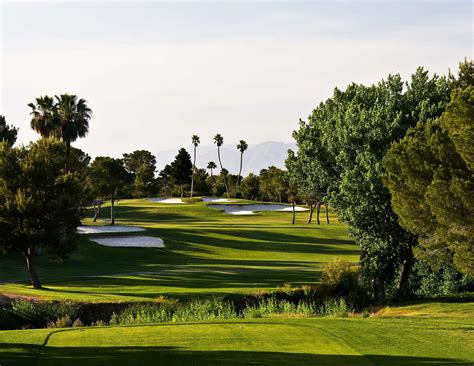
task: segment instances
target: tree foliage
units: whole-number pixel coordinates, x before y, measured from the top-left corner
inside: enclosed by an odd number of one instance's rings
[[[17,137],[18,129],[14,127],[7,124],[4,116],[0,114],[0,142],[5,141],[9,146],[13,146],[16,141]]]
[[[420,246],[417,251],[417,255],[432,265],[434,269],[454,264],[459,271],[469,274],[474,274],[474,177],[473,173],[474,151],[472,142],[474,137],[474,86],[470,85],[463,89],[459,88],[454,90],[450,102],[441,118],[426,122],[420,121],[415,128],[411,129],[403,139],[389,150],[384,161],[386,172],[384,180],[391,193],[394,211],[398,214],[402,226],[419,237]],[[466,83],[455,83],[454,85],[466,86]]]
[[[155,184],[156,158],[150,151],[144,150],[137,150],[130,153],[123,153],[123,163],[126,170],[131,174],[133,182],[132,194],[137,197],[144,197],[152,195],[155,191]]]
[[[75,246],[77,240],[76,229],[80,222],[79,206],[82,192],[82,186],[77,173],[64,173],[64,163],[65,145],[58,141],[53,139],[41,139],[26,148],[22,147],[14,148],[8,146],[5,142],[0,144],[0,247],[7,252],[20,252],[25,256],[34,288],[40,288],[41,284],[37,276],[33,263],[33,256],[38,248],[45,250],[48,255],[55,259],[66,258]]]
[[[191,178],[193,166],[190,155],[185,148],[181,148],[176,156],[174,161],[171,164],[171,176],[173,183],[179,185],[181,188],[181,198],[184,194],[183,186],[189,182]]]
[[[415,238],[398,224],[398,218],[391,207],[389,190],[382,183],[383,166],[381,161],[392,143],[403,137],[406,131],[420,120],[425,121],[437,117],[442,113],[449,98],[449,86],[447,80],[436,76],[429,77],[427,71],[419,68],[408,83],[403,83],[399,75],[389,75],[387,79],[370,86],[351,84],[344,92],[336,88],[332,98],[319,105],[309,117],[308,122],[300,121],[300,129],[293,134],[298,145],[297,160],[290,153],[290,164],[296,164],[297,168],[304,172],[303,176],[297,178],[298,183],[308,181],[306,191],[326,192],[330,203],[341,220],[348,224],[350,233],[361,246],[363,270],[366,275],[373,280],[375,293],[379,299],[383,298],[385,281],[393,278],[397,267],[409,260]]]

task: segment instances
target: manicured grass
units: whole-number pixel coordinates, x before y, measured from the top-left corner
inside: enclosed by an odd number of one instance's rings
[[[2,366],[15,365],[102,365],[110,361],[115,365],[291,365],[322,365],[326,366],[379,365],[384,366],[407,365],[413,366],[436,365],[471,365],[474,360],[473,303],[457,304],[445,303],[414,305],[426,313],[437,314],[433,317],[413,316],[389,316],[365,318],[258,319],[242,321],[225,321],[166,324],[143,326],[54,329],[46,329],[0,332],[0,360]]]
[[[113,248],[101,246],[83,237],[77,249],[70,258],[61,263],[50,262],[45,256],[36,258],[37,270],[46,290],[33,290],[27,281],[28,277],[23,258],[14,254],[0,257],[0,281],[24,279],[22,283],[7,283],[0,286],[0,293],[38,297],[48,299],[68,299],[80,301],[134,301],[147,300],[162,295],[174,297],[184,297],[215,293],[246,293],[277,288],[287,282],[294,284],[312,284],[318,281],[320,265],[338,256],[354,261],[358,259],[359,249],[348,236],[345,227],[332,216],[330,225],[306,224],[308,213],[297,213],[297,225],[291,225],[291,212],[263,212],[253,216],[233,216],[210,208],[203,202],[188,204],[159,204],[143,200],[125,200],[118,203],[116,212],[117,224],[142,226],[148,229],[140,234],[164,238],[166,249],[136,248]],[[105,207],[102,212],[104,218],[109,212]],[[84,223],[91,224],[91,219],[85,219]]]

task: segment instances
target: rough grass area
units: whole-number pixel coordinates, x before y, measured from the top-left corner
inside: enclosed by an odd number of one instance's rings
[[[460,365],[471,366],[474,361],[473,303],[462,304],[470,310],[468,314],[456,304],[439,302],[432,304],[421,304],[415,305],[426,313],[438,315],[431,318],[420,316],[375,317],[363,318],[260,319],[166,324],[143,326],[76,328],[62,329],[44,329],[0,332],[0,358],[2,366],[15,365],[102,365],[110,361],[115,365],[295,365],[312,365],[335,366],[370,365],[393,366]]]
[[[345,227],[332,216],[330,225],[307,224],[308,213],[297,213],[297,225],[291,225],[291,212],[264,212],[248,217],[233,216],[208,207],[206,202],[174,205],[156,204],[145,199],[120,201],[116,208],[117,225],[133,225],[148,229],[140,234],[162,238],[166,248],[109,248],[94,243],[84,236],[72,256],[61,263],[50,262],[45,256],[36,258],[37,271],[46,289],[40,291],[31,289],[23,258],[13,255],[0,257],[0,293],[16,296],[20,295],[46,299],[62,299],[100,302],[149,300],[161,295],[176,297],[186,297],[207,294],[230,293],[251,293],[261,290],[272,290],[285,283],[300,284],[312,284],[318,282],[320,265],[338,256],[355,262],[358,258],[359,249],[348,236]],[[109,213],[108,207],[103,207],[101,217],[106,219]],[[92,225],[91,219],[85,219],[83,224]],[[99,236],[110,236],[116,234],[102,234]]]

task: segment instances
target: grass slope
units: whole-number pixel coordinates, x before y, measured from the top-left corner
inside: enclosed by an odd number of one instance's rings
[[[148,229],[140,234],[164,238],[166,249],[136,248],[113,248],[101,246],[83,237],[77,249],[70,258],[61,263],[50,262],[45,256],[36,258],[37,271],[47,289],[40,291],[31,289],[23,258],[16,255],[0,256],[0,282],[24,279],[19,283],[6,283],[0,286],[0,293],[39,297],[49,299],[67,299],[81,301],[133,301],[148,300],[160,295],[183,297],[214,293],[247,293],[259,290],[273,289],[287,282],[295,284],[313,283],[317,281],[320,264],[332,260],[336,255],[351,260],[358,260],[358,248],[348,236],[344,226],[331,217],[331,225],[306,224],[308,213],[297,213],[297,225],[290,225],[291,213],[273,212],[262,212],[252,216],[234,216],[207,207],[207,203],[180,204],[176,205],[152,203],[146,200],[125,200],[118,203],[116,212],[117,224],[142,226]],[[107,216],[108,210],[104,209],[102,214]],[[90,218],[84,222],[90,224]]]
[[[436,316],[402,316],[412,306],[398,308],[396,318],[386,313],[366,319],[361,318],[257,319],[245,321],[208,322],[151,325],[147,326],[47,329],[0,332],[0,358],[2,366],[15,365],[101,365],[111,361],[116,365],[141,365],[148,364],[171,365],[279,365],[384,366],[407,365],[413,366],[440,365],[471,365],[474,360],[474,330],[473,304],[434,303],[414,306],[422,311]]]

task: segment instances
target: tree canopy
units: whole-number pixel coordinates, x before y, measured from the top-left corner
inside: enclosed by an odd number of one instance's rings
[[[17,137],[18,129],[14,127],[7,124],[4,116],[0,114],[0,142],[5,141],[9,146],[13,146],[16,141]]]
[[[33,264],[33,257],[37,249],[41,247],[50,256],[55,259],[66,258],[75,246],[77,238],[75,230],[80,223],[79,205],[81,201],[82,185],[77,173],[64,173],[64,163],[65,145],[55,139],[41,139],[26,148],[22,147],[12,148],[6,142],[0,143],[0,247],[6,251],[14,251],[22,253],[26,259],[33,286],[37,288],[42,288]]]

